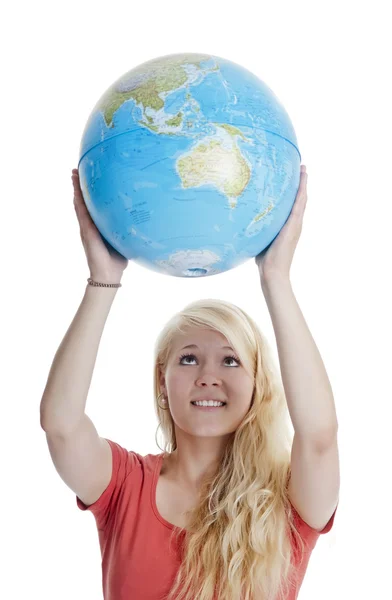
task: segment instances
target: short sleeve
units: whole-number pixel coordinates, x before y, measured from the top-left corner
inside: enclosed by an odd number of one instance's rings
[[[94,516],[99,530],[103,530],[106,526],[112,514],[114,514],[122,496],[124,482],[133,470],[140,467],[142,458],[139,454],[127,450],[118,444],[110,440],[105,438],[111,447],[112,455],[112,474],[110,482],[99,498],[92,505],[85,505],[77,495],[76,498],[78,508],[83,511],[90,510]]]
[[[339,503],[338,502],[332,515],[327,523],[321,531],[319,531],[313,528],[304,521],[295,508],[293,504],[292,505],[290,501],[291,506],[294,516],[295,523],[299,532],[301,536],[306,542],[309,548],[312,549],[314,548],[319,537],[321,535],[328,533],[332,528],[335,518],[336,513]]]

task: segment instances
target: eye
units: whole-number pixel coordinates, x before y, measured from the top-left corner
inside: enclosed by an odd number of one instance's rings
[[[190,354],[183,354],[185,355],[181,355],[179,361],[180,364],[190,364],[188,363],[184,363],[183,360],[184,359],[193,359],[197,360],[195,356],[196,355]],[[225,357],[225,360],[229,359],[230,360],[234,360],[239,365],[241,364],[239,359],[235,356],[234,355],[230,355]]]

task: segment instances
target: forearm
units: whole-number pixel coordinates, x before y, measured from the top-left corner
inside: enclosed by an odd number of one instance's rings
[[[100,341],[109,312],[117,292],[118,288],[93,287],[87,284],[84,296],[79,308],[54,357],[40,405],[40,415],[42,428],[47,431],[67,432],[73,429],[84,415],[87,397],[97,356]]]
[[[290,280],[284,277],[275,276],[265,280],[261,280],[262,288],[271,317],[276,339],[283,383],[289,411],[295,432],[305,438],[321,443],[337,430],[338,425],[333,395],[329,379],[320,354],[293,292]]]

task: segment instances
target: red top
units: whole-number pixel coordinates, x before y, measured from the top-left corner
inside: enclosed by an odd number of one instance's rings
[[[102,559],[102,579],[104,600],[162,600],[171,587],[180,564],[180,557],[173,538],[172,546],[168,547],[173,529],[179,529],[167,521],[159,514],[156,503],[156,487],[164,454],[142,456],[132,451],[127,450],[111,440],[107,440],[112,448],[113,471],[110,483],[95,503],[87,506],[76,496],[77,506],[82,510],[90,510],[95,517],[98,533]],[[305,523],[293,507],[298,529],[304,540],[308,549],[299,573],[297,589],[293,591],[287,600],[296,599],[304,577],[310,556],[320,534],[324,534],[331,530],[336,512],[336,508],[328,523],[322,531],[318,532]]]

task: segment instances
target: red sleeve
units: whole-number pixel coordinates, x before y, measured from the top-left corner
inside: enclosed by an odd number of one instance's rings
[[[334,521],[339,502],[329,520],[323,529],[319,531],[313,528],[304,521],[297,511],[292,503],[290,502],[294,515],[294,520],[298,530],[301,536],[306,542],[310,549],[314,548],[319,537],[321,535],[328,533],[332,528]]]
[[[108,439],[107,439],[112,451],[112,474],[110,482],[99,498],[91,505],[85,505],[77,495],[76,498],[78,508],[83,511],[90,510],[94,516],[99,530],[103,530],[115,512],[123,491],[123,485],[125,480],[133,470],[140,467],[141,455],[127,450],[118,444]]]

